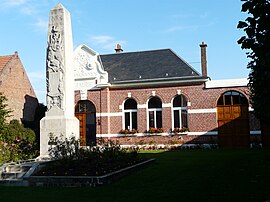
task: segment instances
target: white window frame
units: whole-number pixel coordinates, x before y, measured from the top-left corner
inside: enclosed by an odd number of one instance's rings
[[[179,116],[180,128],[184,127],[183,126],[182,121],[182,111],[186,111],[186,112],[188,116],[188,107],[173,107],[173,102],[172,104],[172,131],[175,127],[173,126],[175,125],[174,122],[174,111],[179,111]],[[188,124],[188,119],[187,121],[187,126]]]
[[[149,123],[149,118],[150,120],[149,116],[149,112],[153,111],[154,113],[154,128],[157,128],[157,122],[156,113],[157,111],[161,111],[162,113],[162,108],[151,108],[149,109],[148,107],[147,112],[147,130],[151,129],[150,128]]]
[[[136,112],[137,114],[137,121],[136,119],[138,125],[138,110],[136,109],[126,109],[128,110],[123,110],[123,114],[122,118],[123,116],[122,121],[123,119],[122,124],[123,122],[122,127],[123,131],[125,128],[125,124],[126,126],[125,121],[125,113],[129,113],[130,117],[130,126],[129,130],[132,130],[133,129],[132,122],[132,112]]]

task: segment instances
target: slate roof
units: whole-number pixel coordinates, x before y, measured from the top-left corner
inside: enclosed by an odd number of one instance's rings
[[[9,55],[5,56],[0,56],[0,72],[3,70],[6,65],[11,59],[13,56],[14,55]]]
[[[126,52],[116,53],[112,54],[100,55],[100,59],[102,63],[104,70],[108,72],[109,78],[109,83],[113,83],[133,81],[140,81],[161,79],[163,80],[182,77],[184,78],[191,77],[201,77],[201,75],[187,63],[183,59],[178,56],[170,49],[160,49],[162,50],[157,50],[134,52]]]

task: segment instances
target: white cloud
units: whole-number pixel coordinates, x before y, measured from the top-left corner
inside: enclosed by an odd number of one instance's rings
[[[41,7],[41,3],[36,1],[37,0],[2,0],[4,1],[0,1],[0,8],[7,10],[8,9],[13,9],[24,15],[27,15],[32,16],[40,12],[39,8]]]
[[[36,81],[45,80],[45,72],[30,72],[29,71],[28,76],[31,81]]]
[[[32,25],[35,27],[37,31],[41,31],[42,32],[47,33],[48,29],[48,20],[41,19],[37,19],[37,21]]]
[[[190,25],[184,26],[178,25],[180,26],[173,26],[164,31],[167,33],[173,33],[175,32],[185,30],[183,31],[197,30],[203,27],[210,27],[216,24],[214,23],[216,22],[208,22],[207,24],[195,25]]]
[[[121,40],[117,40],[114,38],[110,36],[106,35],[100,35],[98,36],[91,36],[89,37],[90,43],[91,43],[98,46],[103,49],[108,50],[113,50],[119,42],[121,45],[126,44],[126,41]]]
[[[89,39],[96,44],[104,44],[109,43],[114,39],[110,36],[102,35],[98,36],[93,36]]]
[[[7,7],[20,6],[25,4],[29,1],[27,0],[4,0],[2,3],[2,5]]]
[[[37,9],[36,9],[34,5],[26,5],[22,7],[21,8],[20,10],[22,14],[31,16],[36,14],[40,11]]]
[[[188,26],[174,26],[169,28],[164,32],[171,33],[183,30],[195,30],[199,28],[200,26],[195,25],[192,25]]]

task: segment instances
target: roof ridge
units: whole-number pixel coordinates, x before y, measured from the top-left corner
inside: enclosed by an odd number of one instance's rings
[[[173,51],[169,48],[162,48],[160,49],[146,50],[140,51],[136,51],[126,52],[114,53],[100,54],[101,56],[108,55],[114,55],[127,54],[136,53],[151,52],[160,51],[169,50]]]

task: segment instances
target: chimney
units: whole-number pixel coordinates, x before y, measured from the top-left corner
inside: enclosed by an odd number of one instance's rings
[[[207,76],[207,62],[206,55],[206,51],[207,43],[206,45],[203,41],[201,45],[200,43],[201,51],[201,62],[202,76],[208,77]]]
[[[116,49],[115,48],[116,53],[124,52],[123,51],[123,49],[122,49],[120,44],[118,42]]]

